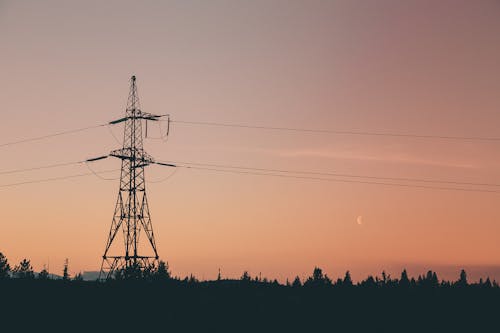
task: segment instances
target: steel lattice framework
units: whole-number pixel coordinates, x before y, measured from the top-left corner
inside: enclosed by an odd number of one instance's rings
[[[124,123],[123,147],[113,151],[108,155],[121,159],[121,172],[118,196],[109,233],[104,252],[99,279],[108,279],[118,270],[133,267],[141,270],[152,265],[156,265],[159,257],[157,250],[146,192],[146,185],[144,168],[156,161],[143,150],[143,139],[142,120],[148,120],[157,121],[161,116],[146,113],[141,111],[137,92],[136,77],[132,76],[125,117],[112,122],[110,124]],[[118,250],[118,254],[112,254],[115,249],[120,230],[122,231],[124,245],[124,249]],[[141,232],[145,233],[149,245],[139,248],[139,240]]]

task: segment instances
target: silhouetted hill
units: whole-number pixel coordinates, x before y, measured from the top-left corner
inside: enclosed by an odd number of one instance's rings
[[[84,271],[82,274],[82,276],[83,280],[88,281],[94,281],[98,279],[99,277],[99,271]]]

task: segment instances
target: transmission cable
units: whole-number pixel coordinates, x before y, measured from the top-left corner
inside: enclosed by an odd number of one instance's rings
[[[167,176],[162,179],[158,180],[148,180],[148,183],[154,183],[152,184],[162,183],[173,177],[177,172],[179,170],[178,168],[174,168],[174,171]]]
[[[330,129],[316,129],[304,128],[286,127],[264,126],[231,123],[211,122],[189,121],[170,119],[171,123],[176,123],[190,125],[213,126],[224,127],[241,128],[265,130],[285,131],[294,132],[298,132],[321,133],[325,134],[348,135],[371,136],[396,137],[418,138],[425,139],[454,140],[481,141],[486,141],[495,142],[500,141],[500,137],[461,136],[433,135],[429,135],[405,133],[382,132],[362,131],[332,130]]]
[[[21,169],[17,169],[2,171],[0,171],[0,174],[9,174],[20,173],[25,172],[38,170],[45,169],[60,167],[64,166],[75,165],[82,163],[84,161],[79,161],[77,162],[72,162],[55,164],[29,168]]]
[[[193,166],[183,166],[179,165],[178,167],[182,167],[190,169],[206,170],[207,171],[223,172],[239,174],[244,174],[275,177],[286,178],[304,179],[321,181],[334,182],[353,183],[364,184],[377,185],[390,186],[401,187],[418,188],[440,190],[460,191],[471,192],[498,193],[500,193],[498,190],[480,189],[459,188],[449,187],[443,187],[412,184],[391,183],[381,182],[365,181],[327,178],[304,176],[289,175],[268,173],[249,171],[237,170],[233,170],[213,168],[209,168]]]
[[[106,124],[106,126],[110,134],[118,145],[122,145],[122,141],[121,143],[119,140],[114,133],[111,128],[111,125],[110,124]]]
[[[0,143],[0,147],[3,147],[18,144],[36,141],[59,136],[85,131],[87,130],[105,126],[108,124],[99,124],[101,125],[90,126],[76,129],[59,132],[54,133],[42,136],[35,137],[23,139],[21,140],[9,142],[1,144]]]
[[[95,172],[97,171],[93,170],[89,164],[90,163],[86,161],[85,163],[84,163],[86,167],[90,170],[92,174],[96,176],[98,178],[102,180],[109,181],[114,181],[120,179],[120,177],[114,178],[107,178],[100,175],[98,174],[101,172]]]
[[[356,178],[362,178],[380,180],[403,181],[415,182],[448,184],[461,185],[481,186],[500,187],[500,184],[490,183],[483,183],[465,182],[441,180],[426,179],[403,177],[391,177],[371,176],[339,173],[323,172],[288,170],[280,169],[260,168],[239,166],[218,164],[199,163],[174,161],[165,161],[168,162],[173,163],[179,166],[190,166],[188,165],[202,166],[231,169],[236,169],[257,171],[270,172],[275,172],[291,174],[303,174],[325,176]]]
[[[9,187],[28,184],[41,183],[55,181],[68,179],[82,177],[92,175],[95,173],[89,172],[86,173],[83,173],[65,176],[49,178],[42,179],[29,181],[20,182],[16,183],[4,184],[0,184],[0,188]],[[99,173],[107,173],[119,171],[121,169],[114,169],[112,170],[107,170],[96,172]]]
[[[0,171],[0,175],[5,174],[11,174],[32,171],[61,167],[65,166],[76,165],[84,163],[91,162],[107,158],[107,155],[106,155],[95,158],[90,159],[72,162],[60,163],[54,164],[35,167],[19,169],[14,169],[10,170]]]

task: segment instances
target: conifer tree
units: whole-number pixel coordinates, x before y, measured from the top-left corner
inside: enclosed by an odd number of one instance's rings
[[[0,251],[0,280],[3,279],[9,278],[10,270],[10,266],[6,257]]]

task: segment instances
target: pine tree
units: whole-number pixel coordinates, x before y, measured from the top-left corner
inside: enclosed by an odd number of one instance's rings
[[[3,279],[9,278],[10,270],[10,266],[6,257],[0,251],[0,280]]]
[[[171,278],[171,274],[169,270],[169,267],[168,262],[160,261],[157,269],[155,273],[155,275],[156,279],[161,280],[166,280]]]
[[[70,276],[68,270],[68,262],[69,262],[67,258],[65,260],[63,272],[63,277],[62,279],[66,281],[69,280]]]
[[[78,273],[74,276],[73,281],[83,281],[83,277],[81,273],[82,272]]]
[[[250,282],[251,280],[250,273],[249,275],[248,271],[244,271],[241,277],[241,281],[243,281]]]
[[[406,269],[404,269],[401,274],[400,280],[399,281],[399,285],[402,287],[408,287],[410,285],[410,281],[408,277],[408,275]]]
[[[297,288],[302,286],[302,284],[299,276],[296,276],[293,282],[292,283],[292,287],[296,287]]]
[[[345,276],[343,282],[342,282],[344,286],[348,286],[348,287],[353,285],[352,279],[349,271],[346,271]]]
[[[460,273],[460,276],[458,281],[457,282],[458,285],[461,286],[467,286],[468,284],[467,279],[467,275],[464,269],[462,269]]]
[[[39,280],[48,280],[49,278],[49,274],[45,267],[44,267],[42,271],[39,272],[38,277]]]
[[[15,276],[16,277],[20,279],[33,279],[34,277],[34,272],[29,260],[25,259],[23,259],[20,263],[20,264],[15,266],[13,272]]]

